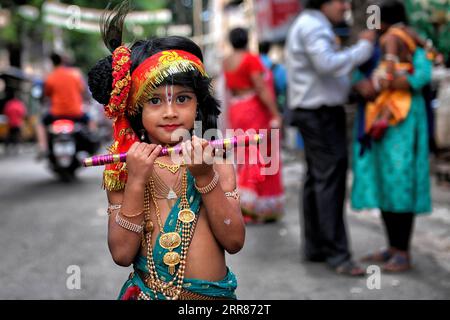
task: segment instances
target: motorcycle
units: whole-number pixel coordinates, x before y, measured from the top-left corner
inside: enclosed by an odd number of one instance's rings
[[[48,158],[51,169],[64,181],[70,181],[74,179],[77,169],[82,166],[82,161],[87,157],[94,154],[100,146],[100,142],[93,133],[89,132],[88,125],[68,119],[59,119],[54,121],[47,127],[47,131],[49,146]]]

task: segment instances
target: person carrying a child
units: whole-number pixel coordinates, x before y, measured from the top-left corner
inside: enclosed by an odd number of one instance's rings
[[[381,44],[384,48],[384,60],[380,63],[387,77],[380,80],[381,91],[373,102],[366,106],[366,115],[357,119],[366,119],[366,127],[372,136],[369,148],[366,144],[367,140],[355,138],[353,146],[353,181],[351,199],[352,208],[356,210],[380,209],[387,237],[387,247],[370,253],[362,258],[363,262],[381,264],[384,272],[404,272],[412,267],[410,248],[415,216],[431,212],[431,205],[428,148],[428,134],[425,104],[422,92],[423,86],[430,82],[432,63],[423,47],[406,25],[406,17],[403,5],[396,1],[386,1],[380,6],[382,27]],[[354,82],[361,83],[366,80],[360,71],[354,77]],[[380,125],[381,120],[390,124]]]
[[[413,57],[418,47],[427,51],[427,58],[431,59],[438,55],[437,51],[433,48],[431,42],[422,38],[411,28],[400,18],[394,18],[400,22],[394,23],[387,28],[385,24],[385,31],[380,38],[380,46],[383,57],[381,62],[373,75],[373,81],[376,89],[381,90],[375,101],[367,103],[365,114],[365,130],[367,134],[375,140],[381,139],[388,126],[395,126],[406,118],[411,107],[412,99],[412,95],[408,88],[394,86],[394,79],[398,77],[411,75],[414,71],[413,64]]]

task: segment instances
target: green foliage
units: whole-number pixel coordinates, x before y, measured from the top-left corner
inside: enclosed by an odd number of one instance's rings
[[[95,63],[95,62],[109,53],[102,41],[100,34],[82,32],[74,30],[64,30],[64,40],[67,47],[71,52],[77,65],[86,73]],[[131,2],[132,10],[154,10],[161,9],[166,7],[166,0],[154,0],[150,1],[146,0],[135,0]],[[76,0],[78,1],[64,1],[64,2],[78,5],[84,7],[103,9],[107,7],[109,1]],[[156,26],[150,25],[142,26],[144,37],[148,37],[155,34]],[[136,37],[130,33],[133,26],[127,24],[125,29],[124,36],[124,41],[133,41]],[[121,1],[112,1],[111,6],[117,5]]]
[[[56,27],[43,23],[42,11],[37,21],[29,21],[18,14],[19,5],[13,1],[9,1],[7,6],[11,13],[11,22],[6,27],[0,28],[0,46],[7,46],[11,44],[21,45],[20,41],[29,41],[37,43],[47,42],[46,50],[52,50],[51,44],[54,40],[54,31]],[[65,49],[67,54],[72,57],[75,64],[85,72],[100,58],[108,54],[108,52],[103,43],[99,33],[92,33],[62,28],[62,35]],[[114,0],[98,0],[94,1],[90,0],[77,0],[73,1],[61,0],[60,3],[75,5],[86,8],[90,8],[104,10],[110,2],[110,8],[117,5],[122,1]],[[168,4],[168,0],[131,0],[131,9],[140,11],[147,10],[155,10],[167,8]],[[142,37],[146,38],[155,34],[156,25],[144,25],[141,27],[142,35],[134,36],[132,32],[134,26],[127,24],[124,36],[124,41],[132,41]],[[41,10],[44,0],[32,0],[28,1],[22,1]],[[43,52],[42,55],[46,55],[50,52]]]

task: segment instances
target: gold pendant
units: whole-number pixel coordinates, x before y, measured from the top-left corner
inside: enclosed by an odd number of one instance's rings
[[[164,249],[171,250],[178,247],[181,243],[181,239],[180,235],[176,232],[168,232],[170,233],[165,233],[161,235],[159,239],[159,243]]]
[[[184,210],[180,210],[178,214],[178,219],[184,223],[189,223],[195,220],[195,216],[194,212],[189,209],[182,209]]]
[[[163,258],[163,262],[167,265],[168,265],[168,271],[172,276],[175,272],[175,266],[179,264],[180,262],[180,255],[176,252],[171,251],[166,253]]]

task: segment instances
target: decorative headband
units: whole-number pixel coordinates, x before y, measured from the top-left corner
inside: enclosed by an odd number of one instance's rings
[[[197,70],[202,76],[207,77],[204,67],[200,59],[194,55],[181,50],[168,50],[157,53],[148,58],[136,68],[130,76],[131,62],[131,50],[124,46],[120,46],[113,51],[112,72],[113,79],[111,95],[109,102],[105,107],[105,113],[109,118],[113,119],[113,134],[114,142],[109,149],[110,154],[122,153],[127,152],[133,143],[139,140],[130,125],[126,115],[132,115],[136,114],[153,92],[166,78],[175,74],[180,73]],[[103,176],[103,187],[108,190],[120,190],[124,188],[127,180],[127,174],[126,163],[115,163],[106,165]]]
[[[193,71],[197,70],[202,76],[207,77],[203,64],[199,58],[188,52],[180,50],[168,50],[157,53],[148,58],[135,69],[131,77],[132,81],[129,103],[132,108],[141,108],[153,91],[157,87],[168,77],[178,73]]]

